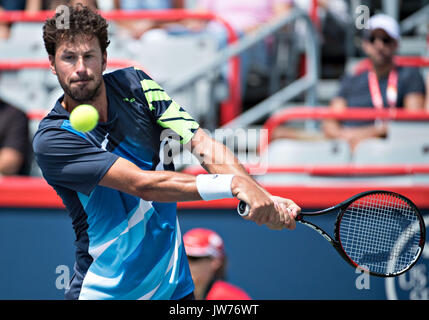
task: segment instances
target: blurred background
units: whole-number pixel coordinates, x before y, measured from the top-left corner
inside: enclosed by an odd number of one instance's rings
[[[108,72],[120,68],[134,66],[143,70],[155,80],[209,132],[232,149],[254,177],[272,193],[292,199],[305,210],[321,209],[336,204],[361,191],[383,189],[399,192],[415,202],[424,215],[427,226],[429,219],[429,0],[276,0],[241,1],[201,0],[139,0],[58,1],[38,0],[4,1],[0,2],[0,248],[0,299],[63,299],[64,289],[73,272],[74,254],[72,224],[59,198],[44,180],[32,156],[30,144],[39,122],[63,93],[56,78],[50,71],[42,36],[42,23],[64,4],[81,2],[100,12],[109,22]],[[372,277],[367,281],[360,272],[347,265],[329,245],[314,232],[299,225],[295,231],[273,231],[242,219],[236,213],[236,200],[180,203],[178,211],[182,234],[194,227],[210,228],[222,236],[228,257],[227,280],[243,288],[254,299],[429,299],[429,250],[428,246],[415,267],[401,277],[385,279]],[[379,108],[374,104],[367,76],[373,69],[377,53],[391,55],[400,76],[394,89],[396,104],[387,107],[390,100],[388,73],[381,76],[379,88],[386,107]],[[174,155],[176,170],[196,174],[204,172],[186,147],[181,147]],[[384,20],[373,28],[369,18],[380,13],[395,20],[399,28],[397,38],[390,20]],[[329,231],[336,217],[319,217],[317,221]]]

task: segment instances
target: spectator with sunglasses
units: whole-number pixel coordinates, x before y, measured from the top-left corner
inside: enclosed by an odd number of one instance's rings
[[[372,64],[369,70],[356,75],[343,77],[338,95],[329,103],[332,110],[341,111],[347,108],[359,107],[378,108],[402,108],[408,110],[422,110],[424,107],[425,87],[423,78],[418,69],[409,67],[401,67],[394,64],[394,57],[399,45],[400,37],[399,24],[391,17],[383,14],[377,14],[369,19],[369,27],[364,36],[362,43],[362,48]],[[325,135],[330,138],[346,139],[353,150],[361,140],[376,137],[385,137],[387,132],[387,125],[383,122],[340,122],[333,120],[326,120],[323,124]]]
[[[249,295],[240,288],[225,281],[226,257],[222,238],[213,230],[201,228],[196,228],[190,230],[184,234],[183,239],[184,244],[189,263],[190,270],[195,287],[194,293],[196,300],[250,300]]]

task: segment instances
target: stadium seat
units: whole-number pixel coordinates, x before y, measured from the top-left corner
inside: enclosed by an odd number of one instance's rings
[[[46,88],[39,83],[35,83],[30,86],[18,81],[14,82],[4,81],[4,77],[1,77],[0,82],[0,98],[6,102],[16,106],[26,112],[30,110],[38,110],[46,108],[45,104],[47,91],[46,92]]]
[[[411,144],[409,140],[400,140],[394,141],[387,139],[372,138],[364,141],[358,144],[354,153],[353,160],[353,164],[364,165],[395,164],[399,164],[403,165],[408,164],[429,164],[429,141],[413,140]]]
[[[325,165],[345,164],[349,162],[351,157],[351,153],[350,148],[347,142],[342,140],[305,141],[285,139],[278,139],[280,140],[275,140],[269,144],[265,158],[269,165],[312,165],[327,164]]]
[[[126,56],[140,64],[148,74],[164,87],[166,91],[170,93],[171,97],[186,108],[186,109],[196,120],[200,121],[206,117],[213,107],[215,103],[225,97],[214,97],[214,79],[217,75],[209,74],[204,78],[198,81],[188,88],[179,92],[169,92],[169,88],[165,84],[178,79],[190,70],[211,59],[217,52],[217,44],[215,40],[210,37],[195,35],[169,35],[162,31],[158,30],[162,34],[153,34],[149,33],[139,41],[135,41],[124,45],[120,45],[121,41],[117,38],[112,41],[112,48],[109,47],[109,57]]]
[[[42,35],[42,28],[43,24],[37,23],[13,23],[11,29],[10,38],[5,41],[0,41],[0,58],[5,59],[10,58],[14,59],[25,58],[31,58],[35,59],[42,58],[46,58],[46,52],[44,46]]]
[[[412,141],[418,140],[419,141],[425,141],[429,143],[429,124],[426,122],[405,122],[394,121],[389,123],[388,132],[388,136],[387,134],[388,139],[394,142],[395,141],[405,140]]]

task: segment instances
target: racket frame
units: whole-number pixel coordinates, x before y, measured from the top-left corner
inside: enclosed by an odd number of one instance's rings
[[[302,212],[295,220],[309,227],[314,230],[327,240],[346,262],[348,262],[352,267],[357,268],[374,276],[383,277],[393,277],[404,273],[413,267],[418,260],[422,253],[424,248],[426,236],[425,224],[422,216],[418,208],[411,200],[400,194],[391,191],[381,190],[372,190],[359,193],[348,199],[336,205],[319,211],[309,212]],[[389,194],[399,198],[406,202],[415,212],[419,220],[419,223],[421,235],[419,245],[419,251],[416,255],[416,258],[405,268],[397,272],[387,274],[372,272],[359,265],[348,256],[341,244],[339,232],[340,232],[341,220],[350,205],[358,199],[372,194],[376,194],[378,193]],[[304,219],[303,217],[317,216],[331,213],[338,210],[339,210],[334,225],[334,239],[328,233],[318,226]]]
[[[346,254],[341,245],[337,231],[338,230],[337,226],[340,218],[339,217],[343,215],[347,208],[346,204],[347,205],[351,199],[350,199],[336,205],[319,211],[309,212],[303,212],[296,217],[296,221],[314,230],[332,245],[332,246],[340,255],[346,262],[354,268],[359,268],[365,271],[368,271],[361,268]],[[335,222],[334,231],[334,239],[324,230],[320,227],[315,224],[304,219],[304,217],[311,217],[329,214],[337,210],[341,210],[337,215]],[[358,198],[358,195],[352,198],[354,199]]]
[[[296,221],[314,230],[330,243],[333,247],[348,264],[355,268],[357,268],[374,276],[383,277],[393,277],[404,273],[414,266],[423,252],[426,237],[426,233],[424,220],[418,208],[411,200],[400,194],[391,191],[381,190],[372,190],[359,193],[344,201],[338,204],[322,210],[311,212],[302,212],[296,217]],[[387,274],[372,272],[359,265],[349,257],[343,248],[340,239],[339,232],[342,218],[350,205],[358,199],[372,194],[376,194],[378,193],[389,194],[399,198],[406,202],[415,212],[419,220],[420,231],[421,235],[419,245],[419,251],[416,255],[416,258],[405,268],[397,272]],[[334,238],[330,236],[327,232],[320,227],[304,219],[306,217],[318,216],[332,213],[339,210],[334,225]],[[250,210],[249,206],[241,200],[237,208],[239,213],[239,214],[244,216],[248,214]]]

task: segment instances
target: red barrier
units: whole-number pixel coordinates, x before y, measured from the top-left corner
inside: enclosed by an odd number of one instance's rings
[[[40,60],[28,59],[21,59],[2,61],[0,59],[0,70],[11,71],[9,70],[30,69],[46,69],[50,68],[50,64],[48,58]],[[107,67],[116,69],[117,68],[125,68],[133,66],[142,70],[146,69],[134,61],[126,59],[109,58],[108,60]]]
[[[33,177],[4,177],[0,179],[0,207],[37,208],[52,208],[63,209],[64,205],[59,197],[43,178]],[[301,206],[307,208],[321,208],[334,205],[348,198],[357,193],[372,189],[378,189],[381,187],[375,187],[368,184],[344,183],[336,183],[335,186],[275,186],[265,185],[266,189],[272,194],[292,199]],[[382,189],[393,191],[404,195],[410,198],[419,208],[429,208],[429,186],[425,185],[417,186],[405,186],[385,185]],[[236,199],[223,199],[225,200],[182,202],[178,204],[179,209],[234,209],[238,203]]]
[[[358,108],[349,108],[343,111],[334,111],[326,107],[298,107],[296,108],[288,108],[274,114],[266,121],[263,127],[268,136],[261,137],[259,147],[260,152],[266,150],[271,139],[272,133],[274,129],[286,122],[296,120],[304,120],[309,119],[318,120],[329,119],[344,120],[367,121],[376,119],[408,121],[429,121],[429,112],[425,111],[414,111],[412,112],[401,109],[390,109]]]
[[[310,18],[315,26],[317,30],[321,31],[321,25],[318,10],[319,3],[318,5],[318,0],[312,0],[310,4],[309,13]]]
[[[170,21],[188,19],[197,19],[209,21],[215,21],[221,24],[226,30],[228,37],[228,44],[232,44],[238,40],[237,34],[230,24],[222,18],[212,13],[208,12],[207,13],[190,11],[181,9],[174,9],[170,10],[147,10],[125,11],[120,10],[102,11],[98,11],[105,19],[113,21],[123,20],[150,19],[164,21]],[[240,76],[240,59],[237,55],[230,60],[230,73],[228,78],[229,86],[229,96],[227,100],[222,103],[220,113],[220,123],[224,124],[232,120],[241,113],[242,103],[241,99]],[[6,11],[0,12],[0,22],[42,22],[55,15],[55,11],[41,11],[30,13],[23,11]]]
[[[341,166],[251,166],[247,165],[246,169],[254,174],[293,173],[307,174],[313,176],[332,176],[336,177],[365,176],[383,176],[423,174],[429,174],[429,165],[394,165],[372,166],[357,166],[353,164]],[[335,118],[341,120],[349,119],[358,120],[370,120],[376,118],[381,118],[395,120],[429,120],[429,113],[423,112],[409,112],[402,110],[386,110],[350,109],[343,112],[334,112],[326,108],[303,108],[287,109],[271,117],[264,126],[269,133],[276,127],[286,121],[298,119],[316,119]],[[60,199],[49,185],[42,178],[2,178],[0,182],[0,207],[36,207],[59,208],[63,207]],[[303,207],[324,207],[333,205],[359,192],[371,189],[380,188],[380,184],[372,186],[370,182],[364,184],[351,182],[336,182],[334,186],[272,186],[266,185],[267,190],[273,194],[293,199]],[[383,189],[394,191],[409,197],[419,206],[423,208],[429,208],[429,186],[425,185],[400,186],[396,185],[383,185]],[[201,201],[180,203],[179,208],[205,209],[210,208],[218,208],[223,209],[236,207],[237,202],[234,198],[207,202]],[[188,168],[183,172],[195,175],[206,172],[201,166]],[[45,111],[37,113],[29,114],[30,118],[39,118],[43,116]]]
[[[325,165],[281,166],[276,166],[252,165],[244,164],[246,170],[256,176],[266,174],[284,174],[291,173],[306,174],[312,176],[339,177],[350,177],[363,176],[367,177],[388,176],[399,176],[419,174],[429,174],[429,165],[367,165],[363,166],[350,164],[346,165]],[[203,174],[207,172],[200,166],[187,167],[183,172],[194,175]]]

